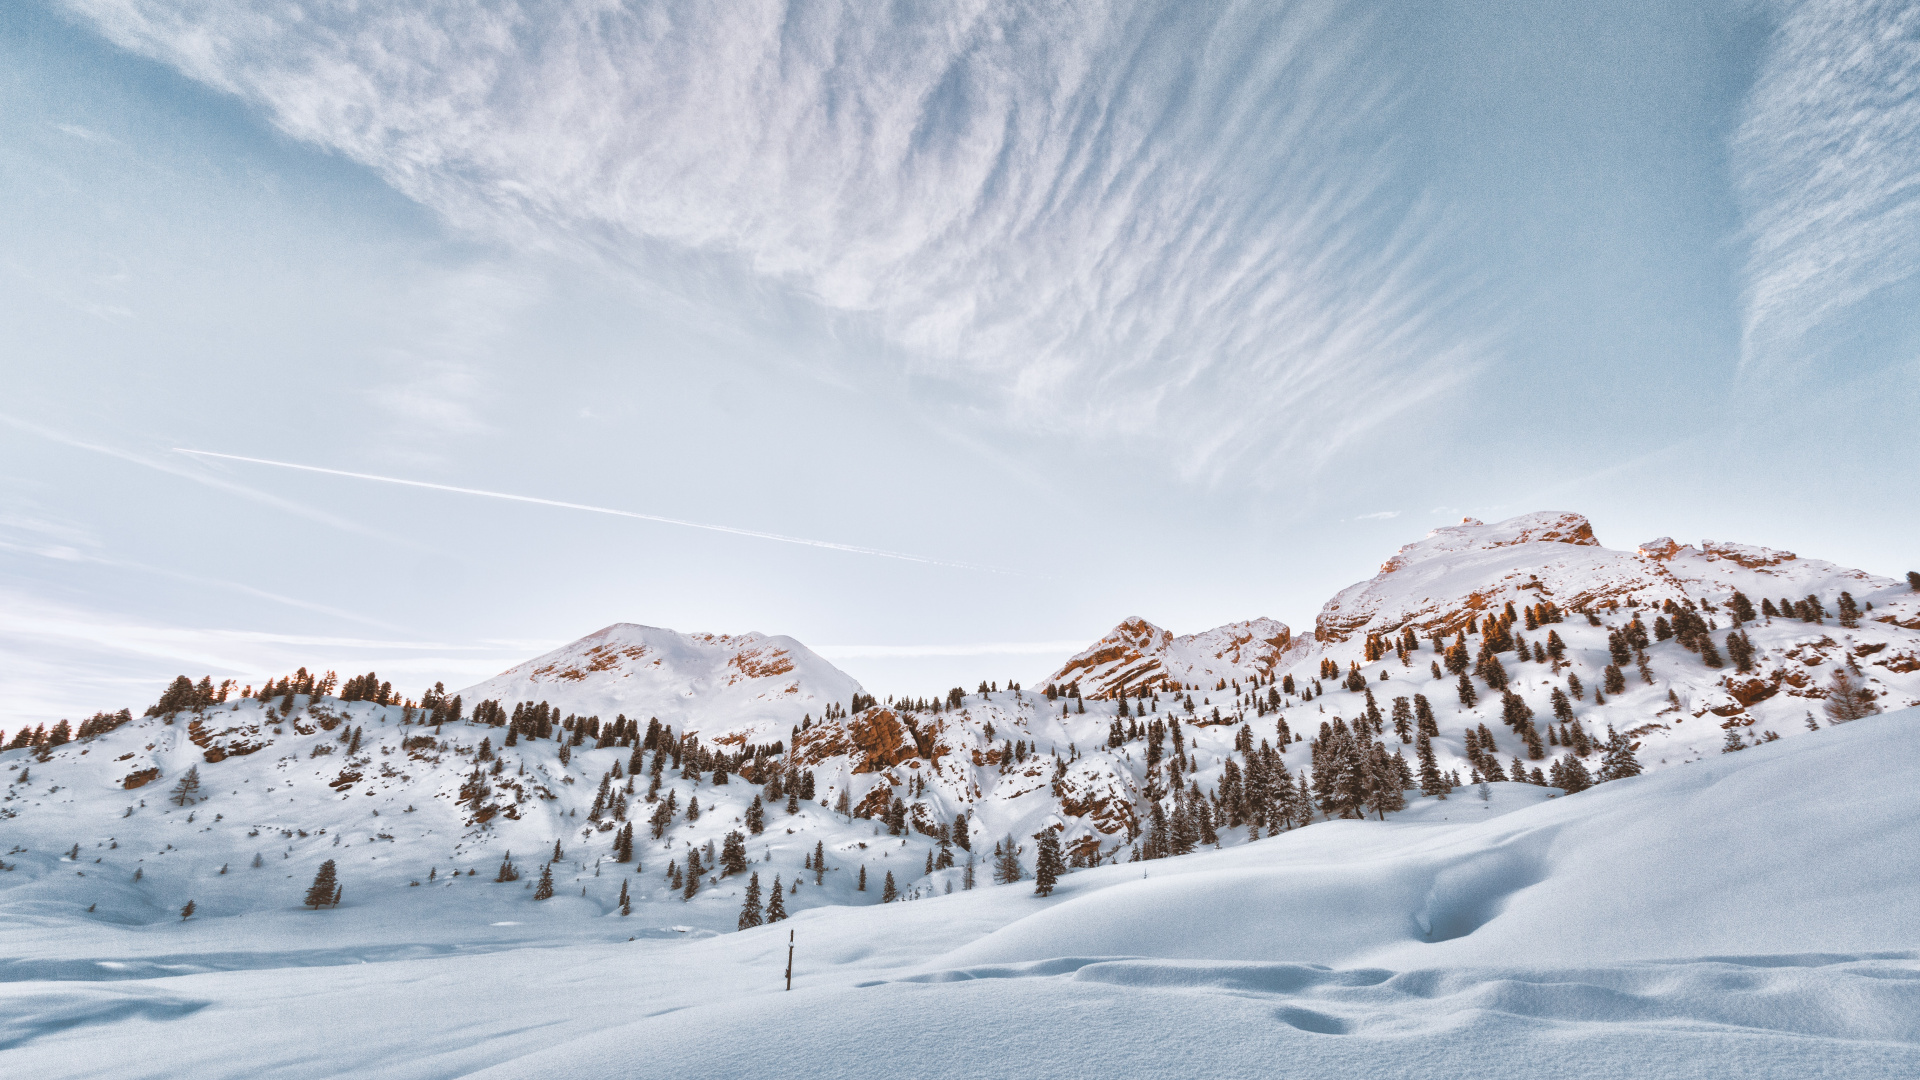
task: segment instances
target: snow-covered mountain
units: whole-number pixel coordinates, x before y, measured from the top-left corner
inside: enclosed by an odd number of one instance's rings
[[[1133,618],[1065,664],[1045,686],[872,702],[854,680],[788,637],[691,635],[622,623],[462,690],[463,719],[439,725],[446,703],[404,700],[362,677],[341,688],[310,678],[252,698],[178,686],[149,717],[96,717],[78,733],[16,732],[6,745],[5,827],[146,851],[143,883],[48,879],[31,895],[58,905],[100,886],[133,922],[172,904],[171,866],[276,853],[299,878],[339,842],[386,844],[341,873],[357,895],[406,896],[383,891],[441,865],[482,870],[564,839],[578,870],[608,859],[629,825],[637,826],[639,863],[671,863],[746,826],[756,796],[765,815],[764,851],[807,852],[893,874],[902,892],[945,887],[948,870],[892,861],[886,847],[947,840],[959,853],[1012,836],[1016,847],[1051,829],[1076,863],[1113,862],[1215,844],[1230,846],[1329,818],[1406,813],[1457,784],[1492,778],[1539,799],[1578,789],[1613,768],[1603,742],[1651,772],[1777,739],[1790,744],[1827,725],[1841,684],[1854,713],[1920,704],[1920,597],[1907,584],[1768,549],[1712,542],[1606,549],[1579,515],[1550,513],[1439,529],[1327,603],[1309,639],[1265,618],[1182,637]],[[181,831],[196,802],[164,802],[191,769],[221,800],[218,820]],[[857,887],[823,877],[790,901],[796,909],[856,900]],[[1412,807],[1398,812],[1384,793],[1396,777]],[[681,903],[652,877],[635,894]],[[226,880],[208,882],[199,899],[219,907]]]
[[[1292,638],[1288,625],[1265,617],[1225,625],[1196,634],[1177,636],[1138,617],[1130,617],[1086,649],[1070,658],[1047,682],[1063,689],[1073,687],[1082,697],[1107,698],[1122,690],[1213,688],[1225,682],[1264,681],[1273,674]]]
[[[585,716],[655,718],[683,733],[693,733],[710,740],[732,735],[754,742],[781,740],[807,715],[820,716],[830,703],[846,709],[861,689],[858,682],[792,638],[751,633],[736,635],[685,632],[621,622],[607,627],[458,692],[465,702],[496,701],[509,712],[517,704],[544,702],[563,713]]]

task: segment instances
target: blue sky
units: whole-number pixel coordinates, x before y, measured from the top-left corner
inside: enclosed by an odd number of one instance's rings
[[[144,703],[177,670],[255,679],[305,663],[458,684],[613,621],[798,636],[885,694],[1041,675],[1077,644],[1135,613],[1182,633],[1264,614],[1308,629],[1320,602],[1435,525],[1546,508],[1585,512],[1614,547],[1662,535],[1758,542],[1889,574],[1920,565],[1912,484],[1920,359],[1920,13],[1896,3],[1200,5],[445,3],[27,0],[0,21],[0,724]],[[178,452],[182,447],[824,541],[840,549]]]

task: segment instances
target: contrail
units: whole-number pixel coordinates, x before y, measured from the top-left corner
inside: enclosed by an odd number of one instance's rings
[[[666,517],[586,504],[371,474],[237,455],[175,447],[176,452],[194,456],[222,459],[454,493],[473,495],[545,506],[578,510],[735,535],[937,566],[1009,574],[1016,572],[989,566],[942,560],[919,555]]]

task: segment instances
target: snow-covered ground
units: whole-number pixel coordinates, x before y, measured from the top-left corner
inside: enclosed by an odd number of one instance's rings
[[[952,869],[920,882],[928,839],[890,837],[811,805],[807,838],[833,851],[821,886],[807,873],[790,922],[730,933],[740,879],[724,879],[688,903],[662,886],[660,856],[683,856],[692,835],[640,845],[640,868],[606,861],[605,833],[576,844],[571,799],[539,800],[477,842],[449,798],[418,797],[429,769],[455,782],[470,760],[409,760],[394,728],[357,703],[370,769],[383,759],[420,774],[385,791],[312,798],[314,757],[257,752],[244,785],[213,784],[226,763],[202,767],[208,798],[192,807],[162,807],[164,783],[124,794],[133,813],[97,822],[96,798],[60,804],[61,786],[86,784],[85,762],[39,765],[0,827],[0,876],[0,1073],[11,1076],[1050,1076],[1881,1077],[1920,1075],[1920,711],[1902,710],[1564,795],[1526,784],[1420,799],[1388,821],[1333,821],[1182,857],[1075,871],[1044,900],[1026,882],[945,893]],[[812,845],[781,810],[748,847],[763,878],[791,875]],[[587,751],[561,767],[547,741],[512,766],[568,790],[599,776],[619,750]],[[339,862],[346,892],[341,908],[306,911],[299,898],[321,857]],[[909,866],[929,897],[879,906],[878,875]],[[179,725],[135,725],[92,742],[88,760],[124,733],[165,756]],[[534,902],[528,887],[556,837],[566,846],[552,901]],[[507,845],[528,873],[517,883],[491,880]],[[283,796],[303,815],[284,836],[268,818]],[[612,906],[621,880],[638,902],[628,917]],[[783,990],[789,931],[794,944],[794,989]],[[870,868],[866,894],[850,882],[857,863]],[[733,801],[705,815],[732,828]]]

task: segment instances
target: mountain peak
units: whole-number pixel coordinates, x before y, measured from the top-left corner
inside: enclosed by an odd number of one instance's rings
[[[776,739],[807,716],[819,717],[829,702],[846,706],[861,689],[859,683],[792,638],[752,632],[742,634],[690,633],[633,623],[614,623],[459,692],[465,701],[496,700],[508,709],[520,702],[546,701],[560,710],[585,715],[631,714],[636,717],[656,717],[677,728]]]
[[[1181,689],[1190,684],[1210,688],[1223,679],[1231,681],[1271,675],[1292,638],[1288,625],[1266,617],[1231,623],[1195,634],[1178,636],[1136,616],[1125,619],[1101,639],[1067,661],[1047,682],[1061,686],[1078,686],[1082,697],[1105,698],[1123,690],[1136,691],[1143,687]]]

